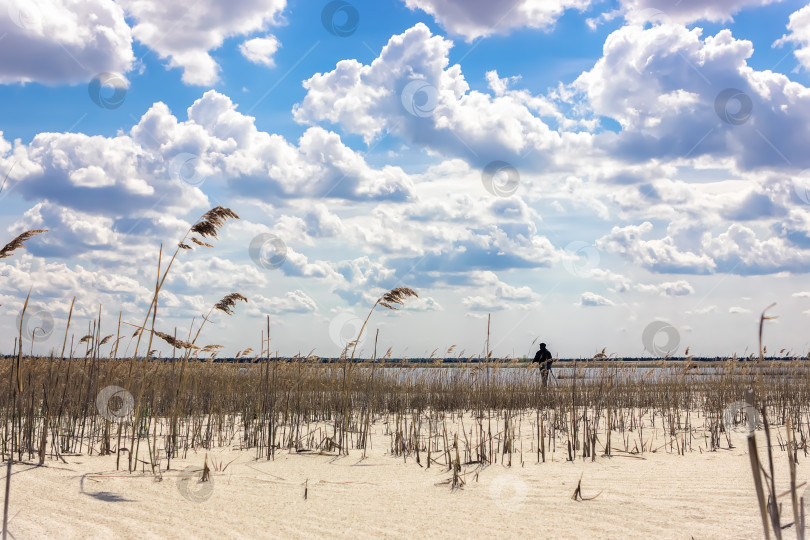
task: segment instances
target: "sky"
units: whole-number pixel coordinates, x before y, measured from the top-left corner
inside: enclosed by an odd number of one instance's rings
[[[757,352],[760,314],[769,306],[764,342],[768,352],[807,356],[810,345],[810,3],[785,0],[506,0],[387,0],[383,1],[201,0],[192,6],[154,0],[0,0],[0,182],[0,246],[28,229],[49,229],[0,263],[0,350],[10,354],[21,326],[25,348],[39,354],[60,353],[72,299],[74,348],[101,312],[101,337],[121,331],[118,355],[134,354],[131,324],[142,324],[154,289],[161,245],[164,266],[188,230],[207,210],[220,205],[236,212],[210,244],[179,252],[160,294],[155,329],[192,338],[213,305],[230,292],[246,296],[229,315],[214,311],[195,344],[221,344],[220,357],[263,348],[262,332],[270,320],[270,354],[336,357],[357,334],[376,299],[390,288],[407,287],[418,293],[396,311],[376,308],[357,349],[365,357],[390,350],[393,357],[479,356],[489,347],[496,357],[532,357],[541,340],[560,358],[589,357],[600,352],[616,357],[749,355]],[[157,344],[158,355],[172,354],[170,346]],[[19,315],[30,290],[26,317]],[[109,355],[114,338],[100,349]]]

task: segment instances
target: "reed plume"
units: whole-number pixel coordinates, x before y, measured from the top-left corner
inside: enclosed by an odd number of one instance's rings
[[[418,297],[416,292],[409,288],[403,287],[399,287],[391,290],[386,293],[378,300],[378,304],[389,309],[396,310],[398,305],[404,305],[404,300],[409,297]]]
[[[217,238],[217,233],[228,218],[239,219],[238,215],[230,209],[220,206],[207,211],[198,222],[191,227],[191,232],[195,233],[202,237],[209,237]],[[195,244],[210,246],[201,240],[195,241],[193,237],[192,240]]]
[[[46,229],[36,229],[24,232],[15,238],[1,249],[0,250],[0,259],[10,257],[15,250],[25,248],[25,242],[33,236],[49,231]]]
[[[198,349],[200,348],[189,342],[176,338],[169,334],[155,330],[155,334],[162,339],[167,343],[173,347],[181,349]]]
[[[348,349],[348,346],[352,346],[351,360],[353,360],[355,355],[357,345],[361,338],[363,332],[375,308],[379,305],[392,310],[397,310],[397,306],[404,305],[404,301],[409,297],[418,297],[417,293],[409,288],[403,287],[399,287],[390,290],[381,296],[372,307],[361,328],[356,339],[347,345],[346,350]]]
[[[227,295],[223,298],[216,304],[215,303],[214,309],[221,311],[231,316],[233,312],[233,307],[235,306],[237,299],[246,303],[248,302],[247,298],[242,295],[238,293],[232,293]]]

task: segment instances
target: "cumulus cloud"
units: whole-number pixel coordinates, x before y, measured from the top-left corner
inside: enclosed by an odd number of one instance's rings
[[[46,202],[37,204],[25,213],[12,230],[15,234],[34,229],[48,229],[50,234],[43,235],[38,242],[32,242],[28,249],[33,253],[40,256],[70,257],[89,251],[114,249],[115,245],[121,238],[113,229],[113,219],[106,217],[89,214]]]
[[[278,135],[260,131],[256,128],[254,118],[240,113],[229,97],[212,90],[207,92],[188,109],[189,122],[180,124],[161,103],[152,108],[141,122],[135,134],[139,143],[154,148],[172,147],[177,152],[187,152],[199,157],[195,166],[205,168],[201,171],[227,176],[234,191],[253,197],[296,197],[309,196],[372,200],[395,199],[401,200],[409,198],[412,187],[407,175],[398,167],[388,166],[378,169],[371,168],[361,156],[343,143],[338,135],[318,127],[309,128],[299,139],[297,148]]]
[[[597,246],[602,249],[623,254],[628,257],[631,261],[651,270],[664,273],[708,273],[716,268],[715,262],[706,255],[680,250],[675,244],[672,238],[667,236],[661,239],[644,240],[643,236],[654,230],[651,222],[645,222],[639,225],[631,225],[623,227],[614,226],[609,234],[597,240]]]
[[[773,44],[777,47],[789,43],[799,44],[794,53],[797,59],[806,69],[810,69],[810,5],[807,5],[790,15],[789,22],[787,26],[788,32]]]
[[[743,195],[741,199],[735,201],[724,210],[727,218],[733,221],[748,221],[780,216],[786,214],[786,210],[783,206],[776,204],[770,194],[762,191],[753,191],[753,190]]]
[[[45,258],[23,252],[15,256],[14,262],[0,265],[0,277],[3,281],[5,291],[13,294],[1,302],[7,312],[10,308],[15,313],[21,309],[27,293],[32,290],[32,301],[36,302],[47,298],[47,309],[55,316],[66,317],[72,296],[77,296],[75,314],[82,316],[91,316],[97,312],[99,304],[120,306],[127,313],[140,312],[146,308],[150,291],[120,267],[113,272],[89,269],[80,265],[74,268],[70,268],[62,262],[52,262]]]
[[[536,28],[547,28],[553,25],[566,9],[584,10],[592,0],[519,0],[512,2],[494,2],[483,0],[405,0],[406,6],[412,10],[419,9],[433,16],[448,32],[463,36],[469,41],[494,34],[504,34],[515,28],[525,27]]]
[[[122,232],[131,232],[166,214],[181,214],[207,205],[207,199],[198,189],[173,177],[170,168],[170,158],[158,151],[152,151],[142,146],[130,136],[121,134],[112,137],[92,136],[76,133],[39,133],[27,146],[17,139],[0,158],[0,163],[5,170],[13,168],[8,180],[8,190],[28,200],[50,203],[36,210],[43,225],[50,223],[42,217],[54,218],[54,224],[80,221],[93,222],[84,218],[71,218],[68,214],[54,209],[53,205],[69,208],[76,215],[85,214],[105,217],[114,220],[113,225],[120,225]],[[171,145],[164,148],[173,156]]]
[[[477,284],[477,289],[485,292],[481,295],[473,295],[465,297],[461,300],[462,305],[473,311],[497,311],[517,307],[525,309],[535,306],[540,299],[540,295],[536,294],[529,286],[516,287],[502,282],[494,272],[486,271],[474,273],[471,277]]]
[[[810,262],[810,250],[796,248],[788,239],[770,234],[764,239],[753,229],[737,223],[730,224],[725,231],[715,236],[708,231],[702,233],[698,242],[687,249],[679,245],[677,231],[671,226],[664,238],[647,240],[642,238],[653,230],[653,223],[645,222],[639,225],[617,226],[612,228],[611,232],[598,240],[597,245],[601,249],[622,254],[632,262],[655,272],[664,273],[704,274],[718,272],[746,275],[775,273],[780,271],[805,272]]]
[[[209,53],[221,46],[226,38],[264,30],[268,25],[280,23],[279,16],[286,6],[286,0],[249,0],[224,3],[218,0],[205,0],[192,5],[154,0],[119,0],[119,4],[124,7],[135,22],[131,32],[136,39],[158,53],[160,57],[167,60],[170,67],[183,69],[183,83],[195,85],[210,85],[218,81],[219,65]]]
[[[585,292],[581,294],[579,305],[586,307],[609,306],[614,305],[614,302],[600,295],[590,292]]]
[[[241,54],[251,62],[269,67],[274,67],[275,63],[273,58],[280,45],[278,39],[272,35],[267,35],[269,36],[250,39],[243,42],[239,47]]]
[[[497,96],[470,90],[459,65],[449,66],[449,52],[452,42],[440,36],[434,36],[424,24],[419,23],[399,35],[392,36],[377,58],[368,66],[354,60],[340,60],[333,71],[315,74],[303,83],[307,91],[303,101],[293,108],[294,118],[301,123],[327,122],[340,125],[343,130],[362,135],[368,143],[384,133],[394,133],[412,144],[449,156],[461,157],[481,168],[492,161],[505,160],[519,168],[521,157],[529,153],[532,164],[548,164],[555,159],[554,150],[566,146],[568,151],[588,152],[590,133],[559,133],[549,128],[541,117],[549,114],[564,118],[547,98],[533,96],[524,91],[507,90],[502,85],[495,85]]]
[[[258,131],[253,118],[240,114],[227,96],[210,91],[188,108],[188,121],[178,120],[162,102],[155,103],[127,133],[110,137],[92,136],[76,133],[40,133],[27,145],[17,141],[1,145],[0,164],[6,171],[15,163],[6,188],[29,200],[45,201],[89,213],[120,219],[135,217],[148,219],[172,213],[181,214],[208,205],[207,198],[200,189],[206,183],[228,177],[234,190],[256,197],[273,196],[287,198],[314,196],[360,200],[408,199],[412,188],[410,180],[400,168],[391,166],[373,170],[359,154],[344,145],[336,134],[317,128],[307,129],[296,147],[279,135]],[[327,228],[336,226],[332,222],[322,225]]]
[[[435,311],[443,311],[444,309],[439,302],[432,297],[428,296],[426,297],[421,297],[414,299],[410,299],[407,301],[402,309],[406,310],[422,312]]]
[[[686,312],[687,315],[697,314],[698,315],[703,315],[716,312],[718,307],[715,305],[708,305],[710,306],[700,307]]]
[[[772,236],[761,240],[754,230],[740,224],[734,223],[729,226],[727,231],[713,238],[707,238],[705,242],[705,249],[717,262],[721,271],[750,274],[764,274],[773,273],[785,270],[798,273],[805,273],[810,265],[810,250],[797,249],[783,238]]]
[[[700,20],[706,20],[714,22],[725,22],[731,20],[733,15],[746,8],[770,4],[779,0],[716,0],[709,2],[702,0],[683,0],[676,2],[668,0],[621,0],[622,6],[626,12],[626,17],[630,20],[642,22],[644,21],[665,19],[684,24]]]
[[[0,84],[35,82],[49,84],[71,84],[88,81],[101,72],[128,72],[134,60],[131,30],[125,20],[125,13],[119,4],[111,0],[56,0],[49,2],[35,2],[24,0],[9,0],[0,7],[0,36],[4,36],[0,48]]]
[[[680,25],[664,21],[647,28],[639,24],[626,25],[609,35],[604,46],[603,55],[591,70],[580,75],[572,86],[584,94],[596,114],[610,117],[621,123],[621,133],[603,132],[598,143],[602,149],[634,163],[652,160],[696,160],[704,156],[717,160],[728,159],[738,167],[747,170],[765,167],[798,170],[810,166],[810,158],[800,142],[810,137],[810,89],[779,73],[754,70],[746,61],[753,53],[753,44],[749,41],[734,38],[727,28],[704,38],[700,27],[690,30]]]
[[[304,291],[298,290],[287,292],[283,297],[266,297],[262,295],[253,295],[249,300],[248,308],[249,313],[255,315],[274,314],[297,313],[313,313],[318,311],[317,303],[307,294]]]
[[[636,288],[640,291],[650,293],[659,294],[665,296],[682,296],[692,294],[694,293],[694,289],[688,281],[684,280],[679,280],[672,282],[666,282],[658,284],[638,284]]]
[[[735,306],[733,306],[729,308],[728,313],[733,314],[747,314],[751,313],[751,310],[746,308]]]

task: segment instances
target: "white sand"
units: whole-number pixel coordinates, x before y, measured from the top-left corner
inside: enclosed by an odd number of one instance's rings
[[[566,463],[558,445],[555,461],[536,464],[536,454],[526,452],[522,467],[519,454],[513,455],[513,468],[492,464],[475,475],[476,466],[466,466],[466,487],[455,491],[440,483],[452,474],[435,464],[428,470],[417,465],[414,459],[388,456],[389,440],[378,426],[373,448],[364,461],[359,450],[352,450],[348,457],[277,452],[275,461],[255,460],[255,452],[224,449],[209,452],[209,462],[236,459],[224,472],[215,472],[210,498],[198,503],[183,497],[178,486],[179,472],[188,465],[202,466],[203,452],[173,463],[160,482],[150,475],[115,473],[115,456],[67,456],[68,465],[48,459],[46,467],[14,464],[11,488],[9,529],[16,539],[39,538],[123,538],[398,537],[457,537],[483,536],[540,538],[759,538],[763,536],[744,438],[735,433],[735,449],[681,456],[660,451],[636,458],[626,456]],[[788,488],[787,455],[777,449],[773,455],[778,469],[777,492]],[[584,496],[599,495],[596,499],[576,502],[570,499],[581,474]],[[799,482],[810,479],[810,470],[800,455]],[[784,524],[792,521],[789,497],[783,497]],[[308,499],[304,499],[305,480],[308,485]],[[794,538],[792,526],[784,537]],[[757,442],[765,444],[760,431]]]

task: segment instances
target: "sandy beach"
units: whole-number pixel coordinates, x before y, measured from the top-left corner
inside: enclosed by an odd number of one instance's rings
[[[255,451],[222,448],[207,452],[212,482],[197,482],[206,453],[189,454],[185,459],[173,460],[171,471],[126,473],[126,464],[116,473],[116,456],[65,456],[66,463],[49,459],[44,467],[23,463],[14,464],[11,486],[9,530],[15,539],[44,538],[339,538],[404,537],[456,538],[491,536],[514,538],[762,538],[762,528],[743,434],[733,433],[734,448],[712,452],[668,453],[666,449],[635,455],[618,452],[612,457],[569,461],[559,452],[538,465],[535,453],[513,454],[511,468],[499,463],[482,468],[475,463],[462,467],[464,486],[453,491],[447,482],[453,474],[435,462],[428,470],[413,459],[391,456],[389,439],[379,424],[373,428],[373,446],[363,460],[361,450],[342,456],[278,451],[274,460],[256,459]],[[777,492],[786,491],[788,479],[786,454],[776,449]],[[581,476],[584,501],[570,499]],[[797,478],[803,482],[810,474],[800,458]],[[786,522],[790,522],[789,497],[784,498]],[[789,539],[795,535],[791,527],[784,532]]]

